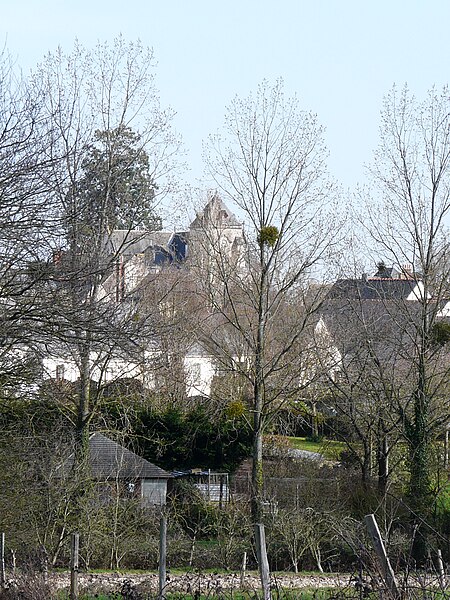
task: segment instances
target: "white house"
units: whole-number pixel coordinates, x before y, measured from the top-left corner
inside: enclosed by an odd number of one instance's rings
[[[201,396],[209,396],[211,392],[211,388],[214,376],[216,373],[216,366],[214,358],[205,350],[203,346],[198,343],[194,343],[189,349],[184,359],[184,370],[186,374],[186,394],[188,397]]]
[[[91,352],[89,361],[90,377],[92,381],[102,385],[123,379],[134,379],[140,382],[146,389],[154,389],[156,385],[155,369],[160,353],[155,347],[153,350],[144,353],[141,362],[98,352]],[[213,378],[216,372],[215,360],[200,344],[194,343],[187,351],[183,358],[183,370],[185,377],[186,397],[202,396],[206,397],[210,395]],[[80,368],[75,350],[58,348],[43,353],[42,364],[42,378],[63,381],[75,382],[80,379]]]
[[[181,267],[186,264],[205,264],[215,252],[219,252],[230,260],[230,264],[237,265],[241,264],[244,253],[244,242],[243,225],[226,206],[216,193],[212,193],[202,211],[198,213],[186,231],[169,232],[171,231],[114,230],[105,241],[105,253],[114,256],[115,266],[102,283],[97,295],[98,300],[121,302],[141,284],[148,275],[159,272],[164,267]]]
[[[198,213],[186,231],[170,232],[166,231],[122,230],[113,231],[105,241],[105,256],[109,256],[109,266],[97,292],[96,300],[111,306],[111,319],[115,319],[115,324],[120,325],[121,319],[132,317],[146,299],[146,286],[151,286],[156,273],[169,277],[169,273],[176,274],[179,269],[188,269],[195,263],[194,257],[207,256],[215,246],[229,256],[232,264],[237,264],[243,254],[243,227],[215,192],[210,196],[204,209]],[[139,380],[148,390],[157,386],[157,363],[162,354],[157,341],[149,340],[150,349],[140,357],[127,356],[112,344],[106,349],[98,348],[89,355],[89,370],[91,380],[103,384],[126,378]],[[180,358],[186,388],[186,397],[209,396],[213,379],[216,372],[216,360],[197,339],[193,339],[186,349],[178,350],[184,354]],[[43,378],[75,382],[80,378],[80,367],[76,346],[49,344],[42,353]],[[158,306],[162,307],[163,303],[157,300]]]

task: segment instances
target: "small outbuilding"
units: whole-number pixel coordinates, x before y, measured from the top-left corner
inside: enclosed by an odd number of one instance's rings
[[[166,501],[168,479],[173,478],[171,474],[134,453],[102,434],[97,432],[91,435],[89,439],[89,453],[90,473],[93,479],[97,484],[102,496],[106,499],[118,493],[122,496],[141,499],[142,505],[147,507],[164,505]],[[72,453],[62,465],[63,474],[68,475],[73,465],[74,456]]]

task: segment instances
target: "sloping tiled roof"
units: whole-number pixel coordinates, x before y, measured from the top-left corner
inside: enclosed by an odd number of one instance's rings
[[[330,335],[343,358],[344,362],[351,361],[357,357],[362,360],[371,356],[375,356],[384,363],[396,364],[400,360],[409,358],[414,349],[417,322],[420,317],[420,304],[413,302],[408,302],[401,300],[386,300],[376,299],[366,302],[355,299],[338,298],[325,300],[321,308],[321,316]]]
[[[89,441],[89,453],[92,478],[102,480],[119,478],[122,479],[154,478],[163,479],[169,479],[171,475],[159,467],[140,457],[102,434],[97,432],[91,435]],[[67,475],[73,466],[74,455],[72,453],[62,465],[63,472]]]
[[[158,246],[163,247],[167,247],[174,232],[163,231],[125,230],[114,230],[111,234],[108,240],[108,245],[110,246],[113,253],[119,252],[126,256],[130,256],[143,253],[150,247]]]
[[[397,279],[401,277],[402,273],[401,271],[397,270],[394,266],[390,267],[385,266],[383,263],[379,263],[377,271],[373,277],[376,278],[390,279],[394,278]]]
[[[398,279],[373,278],[369,279],[338,279],[327,294],[327,299],[344,299],[342,298],[357,300],[397,300],[406,299],[417,286],[417,282],[412,279]]]

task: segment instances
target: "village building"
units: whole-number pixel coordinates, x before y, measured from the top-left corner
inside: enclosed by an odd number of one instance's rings
[[[145,311],[145,302],[149,302],[147,291],[152,286],[168,280],[182,270],[186,272],[211,258],[216,248],[225,253],[236,263],[242,259],[244,243],[243,226],[217,195],[213,192],[203,210],[199,212],[186,230],[176,232],[135,230],[116,230],[111,232],[105,241],[104,256],[112,256],[111,265],[107,270],[97,290],[96,301],[112,308],[116,319],[129,318],[137,309]],[[146,347],[136,354],[114,344],[98,344],[92,348],[89,357],[91,380],[100,385],[104,385],[122,378],[134,378],[149,390],[158,389],[158,373],[164,350],[159,339],[156,335],[147,340]],[[206,342],[195,335],[185,346],[177,348],[179,368],[173,377],[183,377],[186,397],[209,396],[217,367],[216,357],[208,348]],[[80,376],[80,365],[76,347],[68,343],[47,343],[40,348],[43,378],[76,382]],[[60,251],[56,258],[55,269],[64,269],[64,256]],[[164,302],[159,302],[159,310],[165,311]],[[214,276],[212,267],[209,272]]]
[[[108,501],[118,495],[124,498],[138,498],[144,507],[164,506],[166,502],[168,482],[172,477],[172,475],[122,446],[101,433],[97,432],[92,434],[89,439],[89,453],[88,462],[89,474],[94,482],[100,495],[104,500]],[[58,470],[59,476],[70,477],[74,463],[74,454],[71,454],[61,465]]]

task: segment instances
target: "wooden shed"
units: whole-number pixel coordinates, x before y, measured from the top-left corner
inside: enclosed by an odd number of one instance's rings
[[[90,473],[93,479],[98,485],[104,499],[118,492],[125,497],[141,498],[143,506],[160,506],[166,504],[167,484],[172,475],[159,467],[140,457],[126,448],[102,434],[97,432],[92,434],[89,439],[89,453]],[[73,465],[74,455],[71,454],[61,467],[65,475],[69,474]]]

